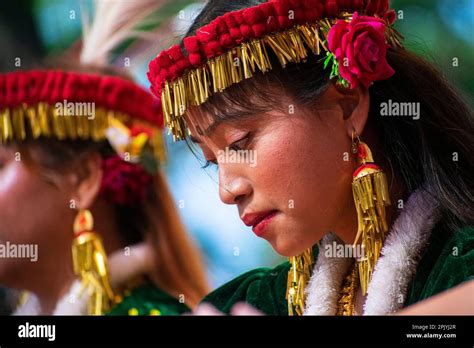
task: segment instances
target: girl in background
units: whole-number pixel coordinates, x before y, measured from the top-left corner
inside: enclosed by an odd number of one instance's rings
[[[208,291],[200,256],[184,230],[161,169],[164,157],[162,133],[163,122],[153,97],[132,80],[126,71],[109,66],[109,53],[128,38],[134,28],[163,2],[150,1],[130,2],[97,2],[95,16],[91,25],[85,28],[81,49],[39,70],[17,71],[0,75],[0,239],[12,247],[26,246],[37,249],[37,258],[3,258],[0,263],[0,284],[9,288],[28,291],[29,295],[15,314],[175,315],[189,311]]]

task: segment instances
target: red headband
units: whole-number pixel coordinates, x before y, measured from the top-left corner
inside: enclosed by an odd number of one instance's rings
[[[94,74],[89,74],[73,72],[48,70],[33,70],[12,72],[0,75],[0,110],[7,108],[14,108],[24,103],[31,107],[41,102],[52,105],[65,100],[69,102],[91,102],[104,109],[117,111],[125,114],[134,119],[146,121],[155,127],[163,127],[163,121],[157,100],[151,97],[148,92],[133,82],[119,77]]]
[[[297,62],[306,60],[306,51],[309,50],[318,55],[321,47],[328,52],[327,33],[335,23],[337,18],[351,18],[354,13],[359,12],[366,16],[372,16],[388,24],[394,23],[395,13],[389,10],[388,0],[271,0],[256,6],[226,13],[198,29],[195,35],[187,37],[183,40],[184,50],[178,44],[160,53],[150,62],[148,74],[152,92],[161,99],[165,121],[175,138],[182,139],[186,136],[185,131],[187,127],[179,116],[183,115],[188,106],[203,104],[211,94],[221,92],[229,86],[251,76],[256,69],[265,72],[271,69],[266,50],[269,46],[277,55],[283,67],[287,62]],[[399,44],[398,35],[387,35],[391,43]],[[241,60],[243,68],[231,66],[236,57]]]
[[[51,70],[33,70],[0,74],[0,144],[12,141],[21,142],[27,138],[52,137],[61,140],[87,140],[98,141],[107,140],[117,152],[117,156],[102,159],[104,172],[100,193],[113,203],[127,205],[143,199],[146,189],[152,181],[151,175],[156,168],[154,157],[159,161],[165,160],[164,143],[162,136],[163,120],[161,109],[161,103],[149,93],[134,82],[114,76]],[[94,114],[92,118],[78,117],[86,115],[77,113],[59,113],[58,108],[64,105],[74,105],[87,103],[94,106]],[[146,151],[152,155],[147,157],[147,166],[142,162]]]

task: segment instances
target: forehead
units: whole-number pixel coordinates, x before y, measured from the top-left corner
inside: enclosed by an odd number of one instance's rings
[[[200,137],[205,136],[205,131],[209,129],[216,122],[215,118],[209,113],[203,111],[202,108],[196,107],[192,107],[187,110],[183,116],[190,133],[190,138],[193,142],[197,142]]]
[[[264,113],[249,113],[238,115],[222,115],[216,116],[208,113],[200,112],[191,112],[186,115],[185,119],[190,133],[189,138],[194,142],[200,143],[203,138],[207,139],[216,136],[221,136],[230,132],[232,132],[237,128],[245,128],[250,121],[255,121],[263,117]]]

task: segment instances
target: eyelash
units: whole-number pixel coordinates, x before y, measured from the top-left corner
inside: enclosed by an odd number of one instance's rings
[[[229,149],[236,151],[244,149],[243,148],[243,146],[238,146],[245,142],[250,138],[250,132],[245,135],[245,136],[231,144],[230,146],[229,144]],[[216,160],[207,160],[205,164],[202,166],[200,167],[203,169],[207,168],[212,165],[218,167],[218,164]]]

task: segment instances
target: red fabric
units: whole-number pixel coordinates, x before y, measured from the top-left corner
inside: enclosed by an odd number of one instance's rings
[[[333,17],[337,15],[338,11],[338,9],[337,0],[327,0],[325,5],[326,15],[329,16]]]
[[[249,8],[243,10],[242,14],[245,19],[246,23],[250,24],[254,24],[262,22],[264,19],[263,12],[259,9],[258,5],[257,7],[253,7]]]
[[[172,61],[176,62],[182,59],[184,56],[179,45],[174,45],[168,50],[168,54]]]
[[[193,66],[197,66],[201,65],[204,60],[203,59],[203,55],[201,51],[201,48],[200,41],[194,36],[190,37],[188,37],[183,40],[184,44],[184,46],[189,55],[188,57],[190,62]],[[150,62],[150,71],[152,70],[151,67],[152,67]]]
[[[143,200],[149,187],[152,182],[152,176],[145,171],[140,165],[124,161],[120,156],[116,155],[111,157],[103,159],[102,164],[103,172],[103,176],[100,189],[99,194],[110,202],[119,205],[131,205]]]
[[[369,168],[377,170],[381,170],[380,167],[375,164],[371,163],[367,163],[363,165],[362,165],[355,170],[353,174],[354,179],[363,169]]]
[[[368,0],[366,8],[366,12],[365,14],[369,16],[378,15],[379,17],[383,17],[388,10],[389,6],[389,1],[387,0]]]
[[[359,159],[365,159],[367,157],[367,153],[366,148],[364,145],[360,145],[359,143],[357,150],[358,149],[357,155]]]
[[[154,97],[145,90],[133,82],[114,76],[108,76],[92,74],[51,70],[33,70],[29,71],[17,71],[4,74],[0,74],[0,109],[17,107],[21,104],[34,105],[40,102],[45,102],[51,105],[64,101],[71,102],[88,102],[95,103],[95,107],[103,107],[107,109],[122,112],[133,118],[145,120],[157,125],[163,125],[162,115],[153,107]]]

